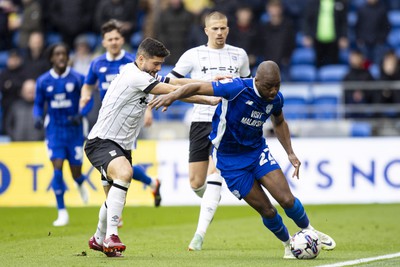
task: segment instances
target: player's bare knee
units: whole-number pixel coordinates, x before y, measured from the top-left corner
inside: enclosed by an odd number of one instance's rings
[[[292,208],[294,204],[295,199],[292,195],[287,197],[286,197],[279,201],[280,206],[285,209],[287,209]]]
[[[277,212],[275,208],[273,207],[264,207],[261,212],[261,216],[265,218],[271,218],[275,217],[275,216]]]

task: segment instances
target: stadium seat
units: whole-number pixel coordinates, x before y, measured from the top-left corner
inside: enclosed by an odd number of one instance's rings
[[[352,122],[350,130],[352,132],[350,133],[352,137],[367,137],[371,136],[372,132],[372,126],[367,122]]]
[[[308,106],[310,98],[310,86],[307,84],[282,84],[280,89],[284,97],[284,110],[285,118],[290,120],[305,119],[309,118]]]
[[[388,13],[388,17],[390,24],[392,27],[392,29],[400,29],[400,10],[389,10]]]
[[[379,65],[375,64],[371,64],[369,68],[369,70],[374,79],[379,80],[380,78],[380,69]]]
[[[348,65],[344,64],[331,64],[333,65],[328,65],[322,66],[319,68],[318,75],[318,80],[322,82],[338,82],[342,81],[344,77],[347,73],[349,69]]]
[[[388,36],[387,39],[388,44],[393,48],[400,48],[400,28],[394,29],[396,28],[392,28],[392,30],[390,31]]]
[[[340,84],[315,84],[312,88],[312,107],[314,112],[312,117],[316,119],[323,119],[327,120],[332,119],[336,119],[342,117],[339,110],[341,106],[342,100],[342,89]]]
[[[0,51],[0,70],[4,69],[6,67],[8,58],[8,51]]]
[[[138,32],[134,32],[131,36],[130,41],[131,46],[136,50],[139,46],[141,42],[143,39],[143,32],[141,31],[136,31]]]
[[[60,34],[55,32],[48,32],[46,35],[46,41],[47,45],[50,45],[61,42],[62,40],[62,38]]]
[[[314,65],[304,64],[298,64],[300,65],[295,65],[291,66],[289,70],[290,80],[294,82],[312,82],[316,81],[317,75],[317,70],[315,66]]]
[[[315,63],[315,52],[313,48],[305,47],[297,47],[293,52],[291,59],[291,64],[294,65],[303,64],[307,64],[314,65]]]

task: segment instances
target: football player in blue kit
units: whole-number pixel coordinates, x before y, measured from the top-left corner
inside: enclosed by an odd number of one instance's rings
[[[76,119],[80,117],[79,108],[79,101],[84,78],[82,75],[72,69],[68,66],[69,54],[69,50],[66,44],[56,44],[49,48],[49,60],[52,64],[52,68],[37,79],[36,86],[36,94],[33,113],[36,128],[41,128],[45,127],[47,145],[50,159],[52,163],[54,172],[51,186],[54,191],[56,198],[58,213],[58,218],[53,223],[54,226],[63,226],[68,224],[69,220],[69,216],[64,203],[64,194],[67,189],[63,177],[63,164],[66,159],[69,163],[70,169],[84,203],[88,203],[88,194],[83,184],[86,178],[82,173],[83,147],[84,140],[83,127],[81,120]],[[87,110],[82,110],[84,116]]]
[[[124,38],[122,34],[121,23],[115,19],[111,19],[102,25],[101,31],[102,33],[102,44],[106,51],[107,52],[94,59],[91,63],[88,73],[85,78],[84,85],[82,89],[82,94],[83,98],[92,98],[87,104],[84,100],[80,108],[92,108],[93,102],[92,94],[97,82],[100,93],[100,99],[103,100],[109,86],[112,81],[126,64],[134,62],[135,56],[123,49],[124,42]],[[133,165],[133,179],[143,183],[151,188],[154,199],[154,204],[157,208],[161,204],[160,185],[160,180],[151,178],[147,175],[144,168],[139,165]],[[150,109],[145,112],[144,126],[150,126],[152,123],[152,113]]]
[[[263,125],[270,117],[277,138],[285,150],[291,163],[295,169],[292,177],[299,177],[299,170],[301,163],[295,154],[292,148],[289,128],[283,113],[284,97],[279,90],[281,81],[279,67],[274,61],[264,61],[258,66],[255,78],[237,78],[208,82],[203,82],[188,84],[171,93],[157,97],[150,102],[149,106],[157,109],[164,106],[163,111],[176,100],[195,95],[206,95],[222,97],[222,101],[218,106],[212,120],[212,130],[209,137],[213,145],[212,156],[221,175],[225,180],[230,191],[239,199],[243,199],[261,215],[264,225],[282,241],[285,249],[284,259],[295,259],[290,249],[290,234],[277,210],[272,204],[262,187],[266,189],[285,211],[286,215],[294,221],[298,227],[315,231],[321,240],[322,248],[328,250],[334,249],[336,245],[335,241],[327,235],[314,229],[311,225],[305,210],[300,200],[293,195],[286,179],[278,163],[273,157],[263,135]]]

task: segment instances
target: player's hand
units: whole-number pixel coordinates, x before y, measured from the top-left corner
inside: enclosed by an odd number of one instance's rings
[[[68,116],[67,118],[70,123],[75,126],[80,125],[82,122],[82,115],[78,114],[79,115]]]
[[[291,163],[295,168],[294,172],[293,173],[292,178],[296,178],[299,179],[299,172],[301,164],[301,163],[297,157],[294,153],[288,155],[289,159],[289,160]]]
[[[44,127],[44,123],[43,119],[38,117],[38,118],[33,119],[35,120],[34,123],[34,127],[38,130],[42,130]]]
[[[154,98],[148,103],[148,105],[151,109],[155,109],[157,110],[161,107],[163,107],[162,112],[163,112],[167,111],[168,107],[175,101],[172,98],[169,94],[165,95],[161,95]]]
[[[214,81],[216,81],[226,79],[231,79],[234,77],[231,75],[218,75],[214,77]]]

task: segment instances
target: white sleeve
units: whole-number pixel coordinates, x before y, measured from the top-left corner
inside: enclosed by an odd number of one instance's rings
[[[172,71],[167,75],[167,77],[174,78],[182,78],[192,71],[193,67],[193,59],[197,57],[194,57],[194,51],[195,50],[191,49],[187,51],[179,58],[179,59]]]
[[[251,73],[250,69],[249,60],[248,56],[245,50],[244,49],[240,49],[241,65],[239,71],[240,77],[243,78],[250,77]]]

